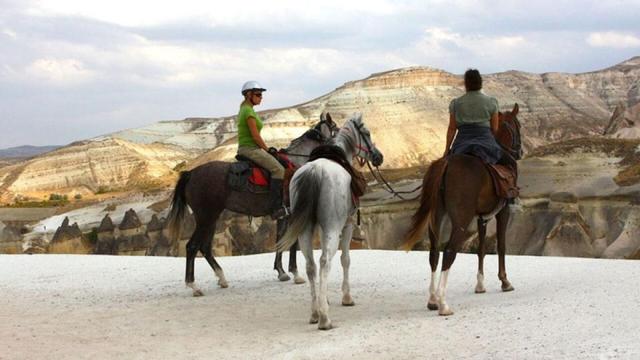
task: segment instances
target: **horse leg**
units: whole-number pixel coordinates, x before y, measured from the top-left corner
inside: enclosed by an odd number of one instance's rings
[[[309,323],[314,324],[318,323],[319,320],[318,303],[316,291],[316,278],[317,270],[313,254],[313,235],[314,225],[307,225],[307,228],[299,235],[298,241],[301,251],[306,261],[306,271],[310,286],[311,300],[311,315]]]
[[[202,225],[196,225],[196,228],[190,239],[186,245],[186,269],[185,280],[186,286],[192,289],[194,297],[202,296],[203,292],[195,285],[194,272],[194,268],[195,258],[199,249],[202,238]]]
[[[430,294],[427,306],[429,310],[438,310],[438,304],[437,289],[436,285],[437,277],[437,268],[439,260],[439,252],[437,248],[438,242],[436,235],[429,226],[428,234],[429,232],[430,246],[429,259],[431,271],[431,278],[429,290]]]
[[[286,281],[291,280],[289,276],[284,270],[282,264],[282,252],[276,251],[276,255],[274,264],[274,268],[278,273],[278,279],[281,281]],[[276,245],[280,241],[286,229],[286,220],[280,218],[277,222]]]
[[[449,271],[456,257],[457,253],[466,239],[467,239],[469,234],[466,230],[466,225],[464,228],[458,224],[452,224],[452,231],[450,239],[445,249],[443,259],[441,274],[438,287],[439,315],[445,316],[452,315],[453,312],[446,302],[446,290]]]
[[[332,259],[336,252],[339,245],[339,229],[328,229],[325,232],[323,228],[322,253],[320,258],[319,295],[318,304],[319,302],[319,323],[318,328],[321,330],[328,330],[332,328],[331,321],[329,317],[328,286],[328,276],[330,272]]]
[[[479,216],[477,222],[479,243],[478,246],[478,263],[477,284],[475,289],[475,293],[485,293],[486,291],[484,286],[484,282],[483,263],[485,255],[485,246],[486,228],[486,224]]]
[[[497,248],[499,259],[499,268],[498,277],[502,283],[501,287],[504,292],[515,290],[507,278],[505,261],[506,245],[506,230],[508,223],[510,214],[509,213],[509,207],[505,206],[496,216],[497,224]]]
[[[355,305],[350,293],[349,276],[350,258],[349,254],[350,246],[351,239],[353,231],[353,222],[347,222],[342,232],[340,241],[341,249],[341,264],[343,268],[343,274],[342,293],[343,291],[342,304],[344,306],[351,306]]]
[[[301,284],[305,283],[305,279],[301,276],[300,276],[298,272],[297,265],[296,254],[299,248],[298,242],[296,241],[289,250],[289,272],[293,274],[294,276],[294,283],[297,284]]]
[[[205,239],[201,243],[200,251],[203,255],[213,270],[218,279],[218,285],[222,288],[228,288],[228,283],[225,277],[223,270],[214,258],[212,250],[212,244],[214,236],[215,230],[215,223],[211,224],[213,225],[209,225],[208,231]]]

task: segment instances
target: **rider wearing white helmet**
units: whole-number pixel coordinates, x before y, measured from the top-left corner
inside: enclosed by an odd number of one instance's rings
[[[272,154],[276,153],[276,148],[268,148],[260,134],[263,127],[263,123],[261,119],[254,110],[254,106],[259,105],[262,100],[262,94],[267,90],[255,81],[247,81],[242,87],[241,93],[245,97],[240,107],[237,119],[238,131],[238,154],[248,158],[257,164],[269,171],[271,175],[270,186],[270,190],[272,198],[272,208],[273,212],[272,217],[279,218],[287,214],[287,210],[282,203],[282,194],[283,188],[284,168]]]

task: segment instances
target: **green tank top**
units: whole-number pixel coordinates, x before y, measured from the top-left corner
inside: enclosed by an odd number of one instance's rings
[[[498,101],[493,97],[488,96],[479,91],[469,91],[464,95],[451,101],[449,108],[450,114],[454,114],[457,126],[474,124],[481,126],[490,127],[490,122],[491,116],[499,111]]]
[[[255,120],[258,132],[260,133],[263,127],[263,123],[259,116],[255,112],[253,108],[249,105],[243,104],[240,108],[237,118],[238,136],[238,145],[242,147],[258,147],[252,136],[246,120],[250,117],[253,117]]]

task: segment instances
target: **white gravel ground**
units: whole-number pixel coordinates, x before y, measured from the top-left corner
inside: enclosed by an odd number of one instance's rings
[[[228,289],[218,289],[212,272],[203,259],[196,259],[196,278],[206,295],[195,299],[183,284],[184,258],[84,256],[78,255],[0,255],[0,359],[135,358],[342,359],[346,358],[441,359],[477,358],[482,359],[640,359],[640,262],[634,261],[539,257],[507,257],[507,272],[516,291],[502,294],[497,277],[497,257],[488,255],[485,264],[487,294],[475,295],[476,256],[459,254],[449,278],[448,300],[456,314],[443,318],[426,308],[428,280],[427,252],[352,251],[351,285],[356,307],[340,307],[341,269],[339,255],[334,258],[330,286],[331,316],[335,329],[323,332],[309,324],[310,298],[308,284],[279,283],[272,268],[273,254],[219,258],[230,284]],[[304,259],[299,259],[299,267],[304,270]]]

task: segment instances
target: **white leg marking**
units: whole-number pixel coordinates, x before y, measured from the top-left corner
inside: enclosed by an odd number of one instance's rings
[[[484,286],[484,276],[482,273],[478,272],[477,277],[477,284],[475,290],[476,293],[482,293],[486,292],[486,290]]]
[[[436,310],[438,308],[439,300],[438,300],[436,284],[437,280],[437,272],[432,270],[431,274],[431,278],[429,290],[430,295],[429,297],[428,304],[428,308],[432,310]]]
[[[202,291],[195,285],[195,282],[191,283],[186,283],[186,286],[192,289],[193,293],[193,296],[196,297],[202,296],[204,295]]]
[[[452,315],[453,313],[449,307],[446,302],[446,289],[449,270],[443,272],[442,271],[438,288],[439,306],[439,315],[447,316],[448,315]]]
[[[218,285],[222,288],[226,288],[228,287],[228,283],[225,277],[224,273],[222,269],[220,269],[215,271],[215,274],[218,278]]]

